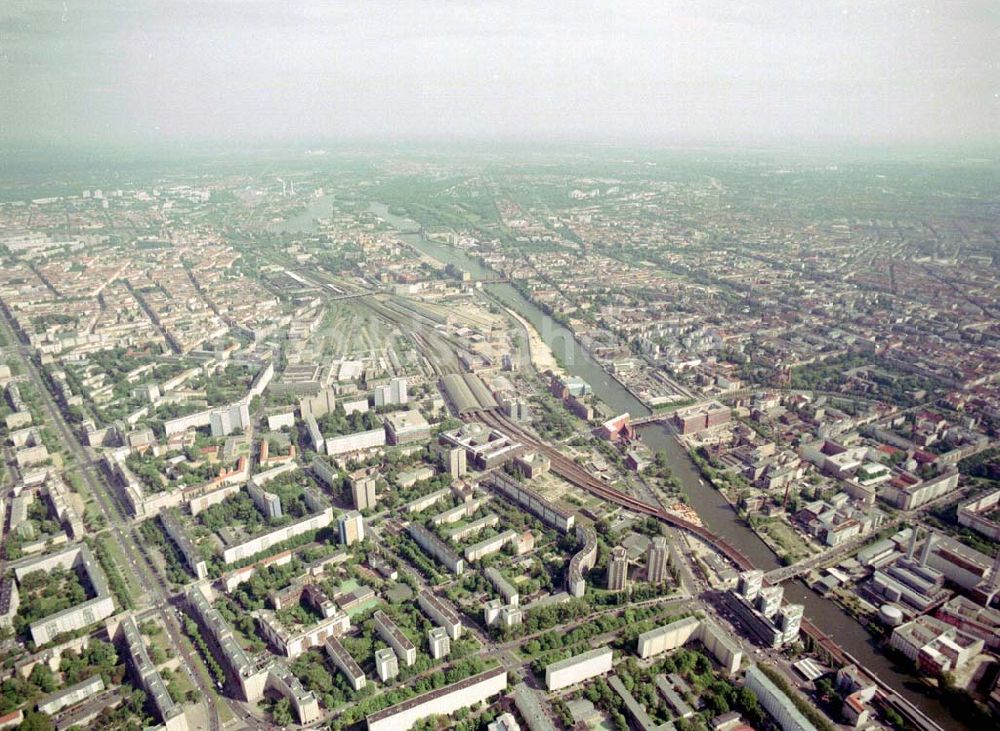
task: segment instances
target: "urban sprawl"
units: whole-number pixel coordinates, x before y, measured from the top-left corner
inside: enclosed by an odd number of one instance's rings
[[[1000,704],[1000,226],[993,172],[977,165],[696,154],[545,156],[524,163],[497,156],[351,156],[314,150],[293,160],[199,162],[0,186],[0,654],[0,728],[111,729],[371,729],[733,731],[934,730],[996,727]]]

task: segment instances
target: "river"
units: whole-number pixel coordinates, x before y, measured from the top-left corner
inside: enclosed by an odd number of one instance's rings
[[[821,597],[799,580],[785,583],[785,597],[804,605],[806,615],[816,626],[879,677],[946,729],[969,728],[955,719],[945,706],[927,694],[924,686],[881,653],[867,631],[838,605]],[[671,470],[678,479],[689,502],[709,529],[725,538],[751,560],[756,567],[766,571],[780,566],[776,556],[758,536],[738,518],[735,512],[717,491],[702,481],[695,465],[665,427],[653,424],[640,429],[640,438],[652,450],[666,452]],[[635,416],[647,415],[650,411],[588,355],[583,347],[567,329],[554,321],[508,283],[485,284],[490,295],[522,316],[537,330],[566,371],[587,381],[597,396],[617,413],[627,412]],[[370,210],[401,232],[401,238],[415,249],[437,260],[467,270],[475,280],[496,277],[495,272],[461,250],[427,239],[412,220],[390,213],[386,205],[375,203]],[[330,216],[330,202],[318,198],[306,211],[288,220],[282,230],[312,230],[314,219]]]
[[[332,213],[333,194],[312,198],[303,210],[285,219],[271,224],[268,229],[275,233],[307,233],[317,231],[316,219],[328,219]]]

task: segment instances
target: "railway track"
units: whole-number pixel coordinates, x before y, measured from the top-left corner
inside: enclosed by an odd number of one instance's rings
[[[500,414],[484,411],[475,413],[472,417],[487,425],[508,433],[534,448],[545,453],[549,457],[552,469],[558,475],[597,496],[635,512],[656,518],[669,525],[688,531],[728,557],[735,565],[744,570],[752,569],[753,565],[745,555],[729,543],[703,526],[682,518],[611,487],[592,475],[579,465],[552,447],[540,441]]]

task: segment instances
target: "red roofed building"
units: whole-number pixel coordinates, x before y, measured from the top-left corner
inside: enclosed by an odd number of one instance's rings
[[[598,436],[608,441],[616,441],[622,438],[632,440],[635,436],[635,431],[630,422],[630,414],[624,413],[602,424],[598,429]]]

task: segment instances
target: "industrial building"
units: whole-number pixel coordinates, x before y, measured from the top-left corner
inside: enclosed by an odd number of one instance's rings
[[[1000,521],[994,519],[990,516],[995,515],[1000,507],[1000,487],[974,499],[966,502],[959,506],[957,516],[959,524],[972,529],[992,540],[1000,542]]]
[[[673,422],[682,436],[691,434],[728,423],[731,419],[731,409],[718,402],[711,402],[677,410],[673,417]]]
[[[935,614],[936,618],[953,626],[965,633],[984,640],[987,648],[994,651],[1000,650],[1000,611],[979,605],[960,595],[956,596],[938,608]]]
[[[947,579],[965,590],[974,601],[987,605],[991,605],[1000,592],[1000,552],[996,557],[992,558],[948,536],[933,533],[927,537],[933,546],[921,553],[926,553],[926,565],[941,572]]]
[[[905,473],[879,486],[878,491],[878,496],[902,511],[913,510],[952,491],[958,486],[959,474],[958,469],[950,469],[939,475],[928,480],[921,480]],[[908,477],[913,479],[904,479]]]
[[[880,559],[874,560],[878,567],[862,588],[871,601],[898,604],[909,616],[926,613],[943,604],[951,595],[944,582],[948,579],[963,588],[976,600],[985,603],[1000,590],[1000,559],[994,560],[944,536],[928,532],[918,554],[918,531],[907,528],[909,544],[905,555],[897,551],[882,550]]]
[[[895,628],[890,639],[890,646],[900,652],[916,665],[920,671],[936,675],[960,669],[984,649],[984,640],[962,631],[948,623],[928,615],[918,617]]]

